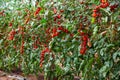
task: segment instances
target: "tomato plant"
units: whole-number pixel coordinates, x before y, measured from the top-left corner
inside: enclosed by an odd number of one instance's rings
[[[6,1],[2,0],[4,1],[0,1],[0,58],[0,68],[7,71],[11,71],[15,69],[19,69],[25,74],[33,74],[44,73],[45,79],[52,80],[73,80],[77,76],[81,80],[118,80],[120,76],[120,46],[120,1],[118,0],[38,0],[34,1],[34,0],[27,1],[21,0],[17,1],[17,0]]]

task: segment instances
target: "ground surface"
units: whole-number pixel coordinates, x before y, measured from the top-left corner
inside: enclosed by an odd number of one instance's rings
[[[11,73],[6,73],[2,71],[0,71],[0,80],[44,80],[43,77],[44,79],[43,75],[39,75],[37,78],[35,75],[31,75],[25,76],[25,77],[20,74],[16,73],[13,73],[9,74]]]
[[[17,72],[11,73],[7,73],[3,71],[0,70],[0,80],[44,80],[44,78],[43,74],[39,74],[39,76],[34,75],[22,76],[22,74]],[[74,80],[79,80],[79,77],[75,77]]]

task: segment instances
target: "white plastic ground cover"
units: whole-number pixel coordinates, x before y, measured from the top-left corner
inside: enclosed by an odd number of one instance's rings
[[[29,80],[25,78],[25,77],[17,75],[8,75],[8,77],[14,80]]]

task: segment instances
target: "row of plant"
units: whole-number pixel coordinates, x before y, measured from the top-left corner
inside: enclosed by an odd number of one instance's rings
[[[56,79],[61,80],[73,80],[76,75],[81,80],[118,80],[120,76],[120,32],[120,2],[117,0],[59,0],[44,0],[36,1],[34,6],[31,0],[28,4],[21,0],[21,1],[12,0],[6,2],[1,0],[0,15],[0,69],[8,71],[11,71],[19,69],[25,74],[35,74],[42,73],[45,75],[45,79],[49,79],[52,80]]]

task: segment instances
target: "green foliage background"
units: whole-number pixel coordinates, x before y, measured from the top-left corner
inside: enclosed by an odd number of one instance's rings
[[[0,3],[0,12],[4,11],[5,16],[0,16],[0,69],[7,71],[10,71],[20,69],[22,70],[24,74],[38,74],[39,72],[44,73],[46,79],[48,79],[52,80],[56,77],[60,80],[73,80],[75,76],[79,77],[80,79],[81,80],[119,80],[120,77],[120,2],[117,0],[109,0],[110,4],[111,5],[117,3],[119,4],[119,5],[115,11],[113,12],[110,11],[109,7],[104,9],[100,9],[100,13],[102,13],[101,21],[98,24],[97,22],[93,23],[92,10],[94,9],[94,5],[99,5],[101,1],[97,0],[87,0],[82,4],[81,5],[79,0],[40,0],[37,7],[34,5],[31,0],[25,3],[20,0],[1,0]],[[53,9],[55,6],[58,11],[63,10],[64,10],[64,12],[60,14],[62,15],[60,22],[61,20],[61,26],[62,26],[67,29],[72,33],[75,35],[71,38],[70,35],[62,32],[59,36],[53,38],[48,42],[46,42],[47,38],[46,39],[47,33],[46,35],[45,30],[49,27],[54,28],[54,26],[59,27],[60,25],[53,21],[56,14],[54,14]],[[89,37],[92,44],[92,47],[88,47],[87,51],[85,55],[81,55],[79,51],[80,51],[81,37],[78,31],[79,27],[80,29],[80,24],[82,24],[82,30],[87,33]],[[20,49],[19,49],[22,41],[22,37],[20,34],[16,34],[14,39],[13,41],[7,40],[8,35],[11,30],[13,29],[17,31],[17,30],[19,26],[21,26],[25,27],[25,36],[24,41],[25,39],[25,47],[24,54],[20,55]],[[47,45],[52,51],[49,53],[45,53],[45,58],[42,69],[40,66],[40,56],[41,52],[44,48],[44,46],[43,45],[39,45],[37,49],[33,49],[32,45],[34,41],[31,36],[35,36],[35,40],[39,40],[37,39],[40,38],[40,42]],[[33,16],[35,11],[38,6],[42,8],[42,9],[38,16],[37,17]],[[29,13],[30,20],[27,25],[26,23],[25,25],[25,20],[28,13],[28,12],[25,11],[28,10],[30,14]],[[11,21],[13,25],[11,29],[8,25]],[[16,45],[17,49],[13,48],[14,45]],[[54,58],[51,56],[55,54]],[[104,35],[103,32],[107,32]],[[40,16],[40,20],[38,19]],[[79,17],[82,16],[82,18]],[[31,28],[28,27],[31,26]]]

